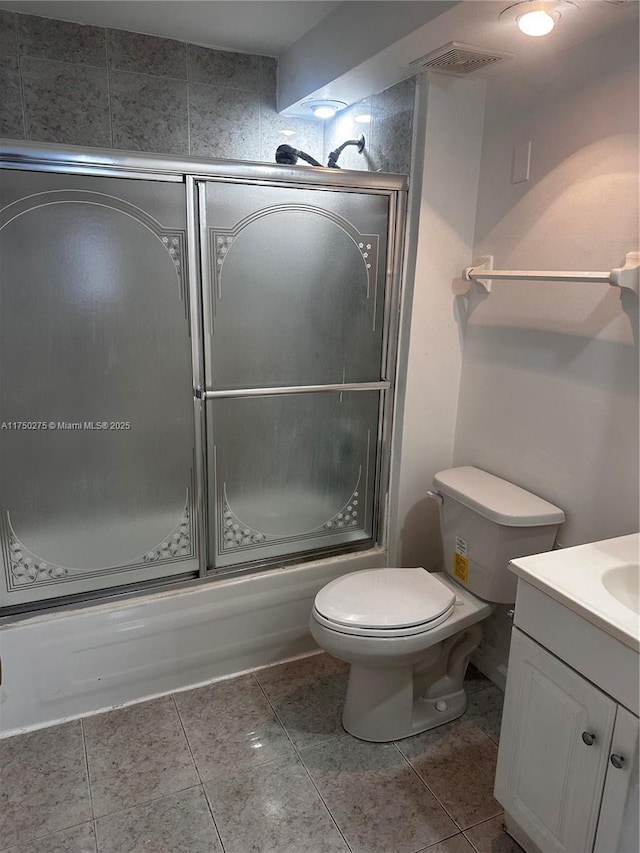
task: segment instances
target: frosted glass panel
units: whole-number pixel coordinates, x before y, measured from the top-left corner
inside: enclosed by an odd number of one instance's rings
[[[281,187],[207,186],[207,243],[211,310],[207,321],[213,344],[208,352],[209,388],[218,389],[373,381],[380,379],[384,314],[388,201],[386,196],[281,188]]]
[[[193,437],[190,353],[185,294],[185,229],[184,188],[180,184],[9,171],[2,173],[0,223],[0,389],[5,427],[0,431],[1,481],[2,604],[14,604],[189,571],[196,569],[192,498]]]
[[[213,400],[208,403],[208,434],[210,518],[210,549],[217,566],[221,567],[324,547],[337,546],[371,539],[373,535],[373,507],[379,404],[379,392],[364,392],[308,394],[257,398]]]

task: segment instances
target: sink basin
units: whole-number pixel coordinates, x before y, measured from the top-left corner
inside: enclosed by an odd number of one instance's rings
[[[521,578],[634,650],[640,652],[640,533],[515,559],[509,567]]]
[[[640,615],[640,566],[631,564],[616,566],[604,572],[602,578],[602,583],[607,592],[619,602],[634,612]]]

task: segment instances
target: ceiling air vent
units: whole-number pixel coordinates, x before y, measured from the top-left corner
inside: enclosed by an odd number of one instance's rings
[[[496,51],[489,51],[479,47],[457,42],[450,42],[442,47],[411,63],[410,68],[421,68],[437,70],[446,73],[460,76],[479,71],[505,59],[512,58],[514,54]]]

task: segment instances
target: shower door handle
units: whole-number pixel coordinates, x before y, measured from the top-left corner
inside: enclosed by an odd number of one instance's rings
[[[339,392],[389,390],[392,385],[389,381],[384,380],[375,382],[327,384],[323,385],[308,385],[222,390],[204,390],[200,388],[195,389],[194,394],[196,398],[205,400],[227,398],[242,398],[249,397],[272,396],[326,392]]]

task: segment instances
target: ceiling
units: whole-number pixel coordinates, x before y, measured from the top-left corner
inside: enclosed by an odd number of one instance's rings
[[[172,38],[211,47],[273,56],[277,56],[314,26],[339,4],[339,0],[237,0],[229,2],[212,0],[36,0],[0,0],[0,8],[14,10],[46,17]]]
[[[308,117],[309,98],[331,99],[351,103],[388,87],[416,73],[415,60],[454,41],[474,45],[486,51],[505,51],[514,57],[507,62],[497,63],[478,73],[484,76],[511,74],[518,68],[528,68],[534,81],[547,66],[559,74],[563,52],[577,44],[588,42],[613,27],[627,25],[637,30],[638,0],[569,0],[579,11],[567,25],[558,26],[551,39],[531,39],[519,32],[514,21],[506,22],[499,15],[517,0],[433,0],[350,2],[323,0],[0,0],[0,7],[60,19],[177,39],[215,48],[278,57],[282,72],[278,90],[278,110],[284,114]]]
[[[514,86],[522,87],[523,75],[528,75],[528,88],[536,87],[543,79],[553,92],[555,76],[562,78],[564,57],[567,51],[593,42],[610,30],[626,27],[638,33],[638,0],[570,0],[575,11],[562,10],[562,19],[549,38],[530,38],[519,31],[515,19],[501,17],[501,13],[517,0],[467,0],[461,2],[402,2],[343,3],[282,55],[279,62],[278,108],[281,113],[303,116],[308,100],[331,99],[351,104],[372,93],[381,91],[419,71],[415,61],[454,42],[475,46],[488,54],[503,52],[511,55],[510,59],[481,68],[469,78],[511,77]],[[362,26],[362,8],[368,9],[368,26]]]

